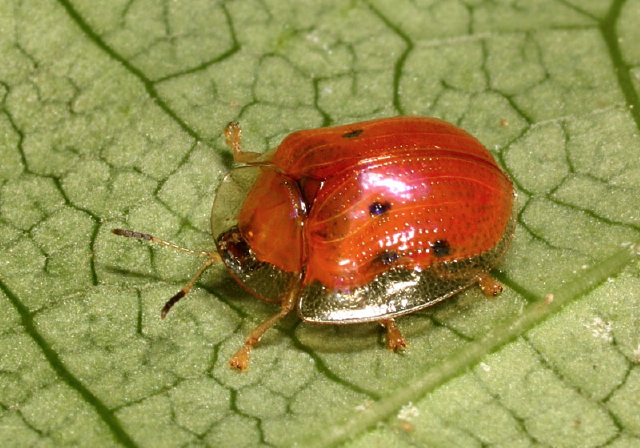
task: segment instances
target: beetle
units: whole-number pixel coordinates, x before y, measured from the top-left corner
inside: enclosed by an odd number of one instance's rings
[[[503,287],[488,274],[503,258],[513,237],[516,220],[516,195],[512,182],[481,143],[464,130],[434,117],[393,117],[340,126],[298,131],[287,136],[278,147],[261,154],[242,150],[239,124],[230,122],[225,131],[226,143],[233,151],[235,161],[246,165],[232,170],[220,183],[211,213],[211,230],[217,251],[191,251],[147,234],[115,228],[112,233],[157,243],[204,257],[205,261],[190,281],[165,304],[160,317],[164,319],[171,308],[190,291],[199,276],[212,264],[223,263],[235,280],[260,300],[280,303],[280,311],[256,327],[229,363],[240,371],[248,368],[251,351],[267,330],[295,309],[303,321],[321,324],[346,324],[378,322],[386,329],[387,347],[396,351],[408,346],[395,323],[397,317],[428,307],[477,283],[487,296],[499,295]]]

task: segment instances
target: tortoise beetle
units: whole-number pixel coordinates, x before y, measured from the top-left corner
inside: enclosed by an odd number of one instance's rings
[[[248,367],[251,351],[267,330],[295,309],[303,321],[321,324],[343,324],[378,322],[386,328],[388,348],[396,351],[408,345],[393,320],[397,317],[431,306],[477,283],[488,297],[499,294],[503,287],[488,274],[505,255],[513,236],[516,219],[516,194],[512,183],[483,145],[468,133],[440,119],[420,117],[394,117],[340,126],[298,131],[287,136],[278,147],[263,154],[241,150],[241,131],[237,123],[229,123],[224,134],[237,162],[245,164],[226,175],[218,189],[211,214],[211,229],[217,250],[201,252],[185,249],[150,235],[116,228],[114,234],[142,239],[205,257],[205,262],[190,281],[163,308],[161,318],[165,317],[173,305],[188,293],[207,266],[222,262],[236,281],[260,300],[281,303],[279,312],[255,327],[229,364],[243,371]]]

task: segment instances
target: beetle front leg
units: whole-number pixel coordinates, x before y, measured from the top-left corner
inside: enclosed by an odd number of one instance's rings
[[[378,322],[386,329],[386,340],[388,348],[393,351],[399,351],[403,350],[409,346],[406,340],[405,340],[393,319]]]
[[[280,312],[266,320],[252,330],[245,341],[244,345],[236,352],[229,362],[230,367],[235,368],[241,371],[245,371],[248,367],[250,359],[250,354],[252,349],[260,340],[266,331],[291,312],[295,307],[296,302],[298,298],[298,294],[299,288],[293,288],[293,290],[282,302],[281,308]]]
[[[233,151],[234,159],[236,162],[250,165],[262,165],[267,164],[273,152],[273,150],[262,153],[243,151],[241,147],[242,134],[241,129],[238,123],[232,122],[227,125],[224,132],[226,138],[225,142]]]

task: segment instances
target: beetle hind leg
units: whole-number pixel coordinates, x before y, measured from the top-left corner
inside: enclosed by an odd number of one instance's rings
[[[479,271],[474,273],[475,277],[470,277],[468,285],[476,283],[486,297],[496,297],[502,293],[504,288],[502,284],[491,276],[488,271]],[[457,273],[446,269],[445,265],[434,265],[433,270],[439,280],[467,281],[468,277],[466,272]]]
[[[503,291],[503,287],[501,283],[496,280],[488,274],[481,274],[478,278],[478,284],[483,293],[488,297],[495,297],[499,295]]]
[[[393,351],[402,351],[408,347],[408,343],[402,335],[396,324],[394,319],[387,319],[389,320],[380,321],[380,323],[386,330],[386,340],[388,348]]]

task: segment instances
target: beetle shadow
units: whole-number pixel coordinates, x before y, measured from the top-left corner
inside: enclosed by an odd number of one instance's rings
[[[367,349],[374,349],[382,346],[386,346],[384,329],[379,323],[366,323],[347,325],[336,325],[316,324],[300,321],[295,333],[297,341],[307,349],[319,353],[343,353],[360,352]]]
[[[202,289],[215,296],[220,300],[227,301],[232,301],[245,299],[252,297],[233,278],[227,275],[225,270],[220,275],[211,269],[208,274],[204,273],[194,286]],[[151,273],[120,268],[113,265],[103,265],[102,269],[107,273],[129,280],[143,280],[148,283],[156,282],[165,285],[178,285],[176,292],[183,286],[188,283],[189,278],[167,280],[166,277],[161,277]],[[220,293],[224,290],[224,294]]]
[[[218,152],[222,166],[224,167],[226,171],[224,172],[228,172],[237,167],[238,165],[234,158],[233,153],[229,151],[220,151],[222,152]]]
[[[107,273],[115,275],[129,279],[142,280],[151,280],[163,283],[164,279],[158,276],[144,272],[138,271],[134,271],[127,269],[120,268],[112,265],[103,265],[102,269]]]

